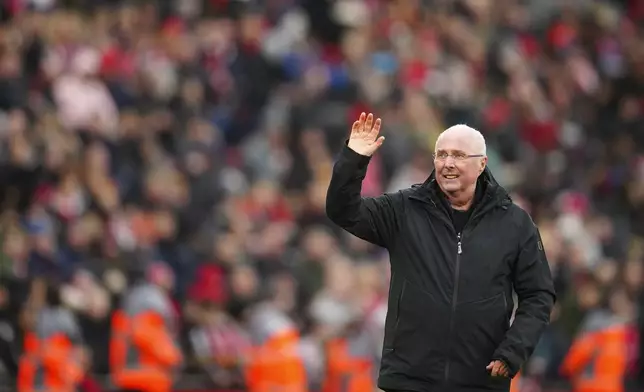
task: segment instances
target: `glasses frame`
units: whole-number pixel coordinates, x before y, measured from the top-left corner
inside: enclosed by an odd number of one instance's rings
[[[482,154],[466,154],[457,156],[452,153],[447,153],[447,156],[443,158],[439,157],[438,157],[436,152],[435,151],[432,155],[435,161],[436,160],[443,161],[447,160],[447,158],[451,157],[456,161],[460,161],[458,162],[464,161],[471,158],[481,158],[486,156]]]

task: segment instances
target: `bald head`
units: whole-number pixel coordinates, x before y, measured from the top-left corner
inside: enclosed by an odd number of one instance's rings
[[[470,154],[474,154],[486,156],[486,143],[484,137],[478,130],[463,124],[458,124],[448,128],[440,134],[436,141],[435,150],[437,150],[442,138],[457,139],[461,140],[468,145],[470,151],[466,151]]]
[[[434,163],[437,181],[441,189],[447,196],[454,208],[469,208],[473,199],[478,177],[484,170],[487,163],[485,139],[479,131],[466,125],[459,124],[451,127],[440,134],[436,142]]]

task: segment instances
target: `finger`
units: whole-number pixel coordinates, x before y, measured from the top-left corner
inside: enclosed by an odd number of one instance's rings
[[[366,118],[365,128],[365,132],[370,132],[372,131],[373,121],[373,114],[371,113],[370,112]]]
[[[502,365],[501,363],[497,361],[495,364],[495,376],[501,376],[502,374]]]
[[[361,126],[360,121],[355,121],[352,126],[351,131],[351,135],[356,135],[360,132],[360,128]]]
[[[498,365],[495,360],[491,363],[491,367],[490,374],[492,377],[496,377],[498,368]]]
[[[491,370],[492,369],[494,365],[494,361],[491,361],[486,367],[487,370]]]
[[[502,370],[504,374],[509,375],[510,373],[510,369],[506,363],[502,361],[501,362],[501,370]]]
[[[384,142],[385,138],[384,136],[380,136],[375,142],[376,146],[376,149],[380,147]]]
[[[360,126],[359,127],[358,132],[365,132],[366,130],[365,126],[366,114],[365,112],[362,112],[359,119]]]
[[[375,139],[378,135],[380,131],[381,125],[381,120],[379,117],[375,122],[372,128],[370,128],[369,138]]]

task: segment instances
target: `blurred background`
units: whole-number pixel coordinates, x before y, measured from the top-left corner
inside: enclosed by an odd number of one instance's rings
[[[628,323],[622,355],[628,387],[640,391],[644,375],[639,362],[639,310],[644,258],[644,1],[638,0],[108,0],[2,0],[0,12],[0,350],[7,375],[20,352],[24,330],[51,288],[59,293],[65,306],[74,311],[91,357],[91,368],[81,388],[86,391],[108,390],[110,317],[133,278],[155,266],[173,283],[172,297],[178,322],[176,337],[187,359],[176,390],[244,389],[244,349],[253,343],[248,324],[258,303],[268,304],[296,324],[311,391],[324,384],[327,357],[323,342],[351,327],[369,338],[375,376],[380,354],[389,276],[388,253],[338,230],[325,217],[324,200],[335,155],[340,151],[351,124],[363,110],[382,117],[387,141],[371,162],[362,192],[368,197],[424,181],[432,169],[431,153],[436,136],[448,126],[463,122],[482,131],[488,142],[489,165],[498,180],[532,216],[540,228],[559,296],[550,326],[522,375],[522,391],[568,390],[568,379],[560,370],[585,318],[605,309]]]

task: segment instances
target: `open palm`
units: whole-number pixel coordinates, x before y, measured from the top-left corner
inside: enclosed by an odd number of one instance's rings
[[[371,156],[384,142],[384,136],[378,136],[380,131],[381,123],[381,119],[379,118],[374,121],[374,117],[371,113],[367,115],[363,112],[358,120],[353,123],[348,143],[348,147],[360,155]]]

